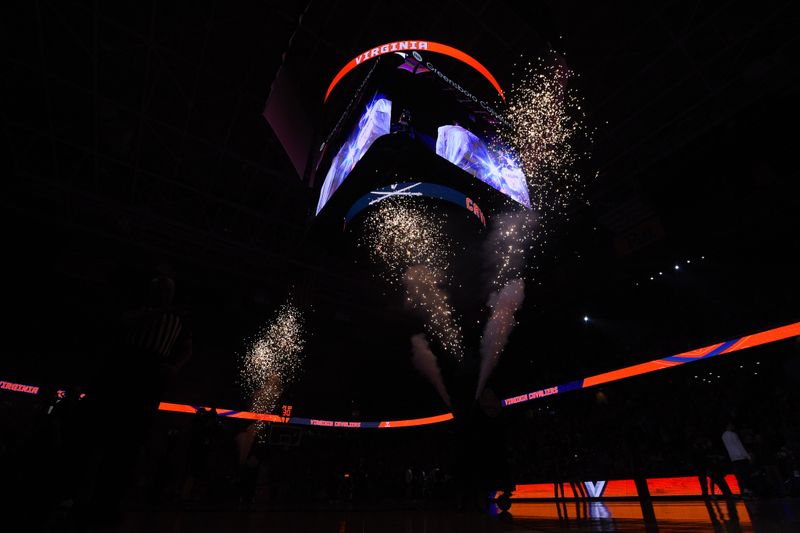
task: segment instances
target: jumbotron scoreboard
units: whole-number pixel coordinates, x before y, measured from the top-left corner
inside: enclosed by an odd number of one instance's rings
[[[447,45],[421,40],[407,40],[383,44],[362,52],[345,65],[332,80],[324,96],[330,126],[323,136],[313,157],[313,185],[318,192],[315,214],[320,225],[344,228],[366,210],[384,200],[400,197],[418,198],[441,203],[443,209],[460,209],[480,227],[486,227],[487,220],[500,204],[512,203],[530,209],[526,179],[514,154],[496,142],[496,130],[502,126],[505,96],[499,83],[485,66],[467,53]],[[345,93],[344,80],[352,91]],[[465,85],[478,88],[471,92]]]

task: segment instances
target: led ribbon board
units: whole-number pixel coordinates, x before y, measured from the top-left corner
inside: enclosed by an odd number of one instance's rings
[[[7,390],[15,392],[20,392],[35,395],[39,393],[39,387],[37,386],[11,382],[4,381],[0,381],[0,390]]]
[[[428,417],[387,421],[342,421],[297,417],[282,417],[278,415],[232,410],[225,410],[217,409],[217,416],[262,421],[267,422],[326,427],[347,428],[393,428],[410,427],[434,424],[448,421],[453,419],[452,412]],[[195,406],[173,403],[161,402],[158,410],[193,414],[203,409],[211,409],[207,407]]]
[[[786,339],[800,336],[800,321],[791,324],[675,355],[601,374],[506,399],[501,402],[504,407],[573,390],[577,390],[671,367]],[[428,417],[389,421],[340,421],[295,417],[282,417],[278,415],[216,408],[217,415],[224,417],[313,426],[352,428],[394,428],[420,426],[445,422],[454,419],[453,413],[445,413]],[[161,402],[158,410],[194,414],[200,410],[210,408],[182,404]],[[38,386],[0,381],[0,389],[37,395],[41,392]]]
[[[502,400],[503,407],[574,390],[582,389],[684,364],[694,362],[764,344],[793,337],[800,336],[800,321],[793,324],[730,340],[671,356],[658,359],[570,382],[534,391]]]
[[[505,103],[505,97],[503,91],[493,75],[476,59],[462,51],[450,46],[429,41],[415,41],[405,40],[383,44],[361,53],[345,65],[336,75],[327,89],[324,99],[325,103],[333,89],[347,73],[364,62],[384,54],[405,51],[423,50],[448,56],[463,62],[476,70],[490,82]]]
[[[394,184],[373,190],[357,200],[345,215],[345,224],[347,224],[361,212],[368,207],[390,198],[413,197],[428,197],[446,201],[462,207],[473,213],[485,228],[486,223],[485,216],[477,204],[472,199],[449,187],[423,182],[407,182]]]
[[[601,374],[502,400],[503,407],[549,396],[593,386],[680,365],[794,337],[800,336],[800,322],[791,324],[675,355]],[[242,418],[305,425],[358,428],[393,428],[426,425],[443,422],[453,419],[452,412],[429,417],[405,420],[372,422],[342,422],[292,417],[288,420],[276,415],[241,412],[237,411],[221,411],[219,416],[231,416],[235,418]],[[159,409],[165,410],[189,412],[194,413],[198,408],[177,404],[162,404]],[[166,405],[175,406],[167,409]]]

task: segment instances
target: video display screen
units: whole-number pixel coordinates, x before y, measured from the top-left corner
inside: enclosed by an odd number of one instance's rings
[[[354,130],[341,147],[332,161],[322,186],[316,211],[317,215],[336,190],[377,138],[390,132],[392,103],[387,99],[377,95],[367,105]]]
[[[526,178],[514,154],[492,142],[500,116],[483,102],[473,103],[478,99],[467,99],[468,92],[460,84],[455,91],[452,85],[453,81],[431,62],[425,62],[404,53],[389,57],[388,53],[367,84],[369,88],[363,101],[369,99],[357,121],[327,166],[322,160],[321,170],[327,168],[316,210],[317,215],[377,138],[389,134],[406,135],[448,161],[527,208],[531,207]]]
[[[524,206],[530,208],[530,201],[526,179],[518,163],[512,155],[496,149],[491,149],[485,141],[466,129],[457,124],[439,127],[436,144],[436,154],[446,159],[492,187],[505,194]]]

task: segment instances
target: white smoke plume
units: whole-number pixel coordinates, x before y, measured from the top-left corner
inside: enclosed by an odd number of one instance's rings
[[[480,344],[481,363],[478,384],[475,397],[477,399],[484,387],[489,376],[495,367],[513,329],[516,324],[514,315],[523,302],[525,285],[522,279],[517,278],[508,282],[498,291],[492,293],[489,297],[488,305],[491,309],[491,315],[486,324]]]
[[[443,273],[426,265],[418,265],[407,268],[403,276],[403,283],[406,289],[406,303],[413,309],[419,312],[426,318],[425,325],[427,331],[441,346],[446,352],[458,361],[463,360],[463,353],[462,332],[455,309],[451,305],[447,291],[442,287],[445,282],[445,278]]]
[[[451,407],[450,397],[446,389],[438,362],[427,341],[424,334],[415,334],[411,338],[412,364],[434,387],[447,406]]]

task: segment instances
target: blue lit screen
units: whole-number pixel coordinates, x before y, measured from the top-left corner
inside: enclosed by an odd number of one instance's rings
[[[510,197],[530,209],[530,201],[526,179],[515,157],[509,152],[491,148],[484,140],[459,125],[446,125],[438,128],[438,132],[436,144],[436,153],[474,176],[478,179]]]
[[[316,211],[317,215],[323,207],[377,138],[390,133],[391,117],[391,101],[377,95],[367,106],[357,125],[354,130],[333,159],[322,186]]]

